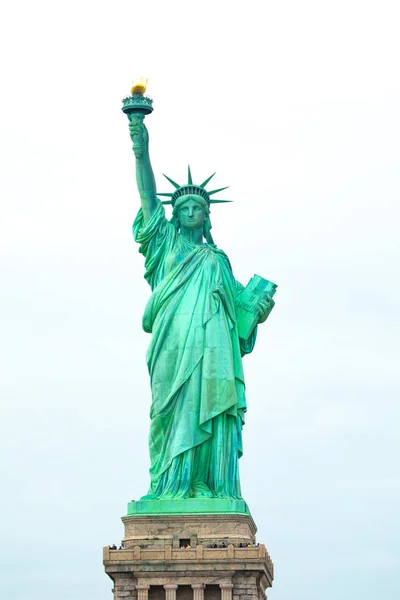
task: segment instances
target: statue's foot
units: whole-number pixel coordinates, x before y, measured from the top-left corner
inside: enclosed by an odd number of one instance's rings
[[[191,492],[191,497],[194,498],[212,498],[213,494],[209,487],[204,483],[202,482],[197,482],[192,485]]]
[[[148,494],[140,498],[140,501],[149,500],[154,500],[158,499],[156,495],[154,494]]]

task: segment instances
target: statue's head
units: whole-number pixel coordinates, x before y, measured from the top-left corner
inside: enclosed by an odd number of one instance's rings
[[[217,189],[208,192],[205,187],[214,175],[209,176],[203,183],[199,185],[193,184],[190,168],[188,166],[188,183],[184,185],[180,185],[167,176],[164,175],[175,188],[175,192],[161,193],[157,195],[170,197],[170,200],[161,202],[164,204],[171,204],[173,207],[173,216],[170,222],[179,230],[181,226],[188,229],[196,229],[202,227],[203,231],[203,235],[209,244],[214,244],[211,234],[211,223],[209,215],[210,211],[210,204],[215,203],[231,202],[228,200],[212,200],[211,196],[227,188],[226,187]]]
[[[178,222],[180,227],[191,230],[200,229],[198,228],[204,229],[205,222],[209,219],[209,207],[206,201],[200,195],[192,194],[189,194],[180,196],[174,204],[173,215]]]

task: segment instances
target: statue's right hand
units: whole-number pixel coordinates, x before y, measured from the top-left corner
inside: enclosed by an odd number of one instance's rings
[[[138,159],[142,157],[144,147],[148,148],[148,140],[149,138],[146,126],[143,124],[144,115],[133,115],[129,123],[130,135],[131,139],[133,143],[133,148],[136,158]]]
[[[147,147],[149,137],[147,129],[143,122],[143,116],[139,115],[138,116],[134,115],[129,123],[130,136],[134,146],[142,146],[146,145]]]

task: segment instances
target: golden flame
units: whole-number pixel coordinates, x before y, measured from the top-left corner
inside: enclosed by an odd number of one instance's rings
[[[133,84],[131,88],[131,94],[139,94],[143,95],[145,93],[147,85],[148,79],[143,77],[142,76],[139,80],[135,80],[132,82]]]

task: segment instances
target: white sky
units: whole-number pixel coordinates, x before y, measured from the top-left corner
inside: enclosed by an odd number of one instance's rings
[[[127,501],[148,491],[147,435],[150,394],[144,355],[150,338],[141,330],[141,315],[150,291],[143,277],[143,262],[131,237],[130,227],[139,204],[134,177],[134,160],[121,102],[135,76],[146,75],[156,111],[146,120],[150,133],[153,166],[160,191],[170,191],[162,172],[181,182],[190,162],[196,183],[216,170],[215,187],[232,186],[223,194],[235,204],[213,207],[213,238],[229,255],[237,278],[245,284],[255,272],[279,284],[275,310],[260,331],[255,351],[245,359],[249,411],[244,435],[245,453],[241,463],[242,490],[258,526],[258,541],[266,544],[276,565],[276,579],[269,600],[396,600],[400,597],[399,568],[399,275],[399,161],[400,157],[399,10],[397,1],[316,1],[179,2],[91,1],[49,2],[6,2],[0,22],[1,76],[0,114],[1,138],[1,395],[5,416],[1,419],[3,527],[0,555],[2,596],[11,600],[70,600],[84,597],[111,600],[111,581],[102,573],[101,546],[120,540]]]

